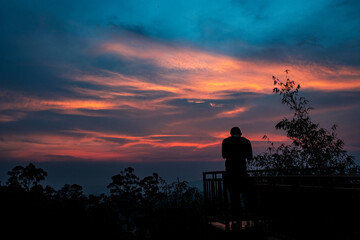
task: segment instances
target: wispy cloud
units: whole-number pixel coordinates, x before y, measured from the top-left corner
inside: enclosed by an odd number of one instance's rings
[[[236,107],[235,109],[227,111],[221,112],[218,114],[217,113],[217,117],[235,117],[239,114],[247,111],[248,109],[248,107]]]
[[[359,16],[355,10],[359,4],[352,1],[326,1],[301,3],[294,1],[221,1],[209,3],[205,1],[183,1],[176,3],[159,0],[156,5],[152,2],[142,2],[141,7],[134,1],[123,2],[111,1],[105,4],[100,1],[66,3],[16,4],[11,1],[2,4],[0,11],[0,20],[7,23],[2,30],[4,34],[0,40],[0,58],[3,63],[0,67],[0,146],[2,157],[29,158],[48,160],[55,156],[65,159],[102,159],[123,161],[128,160],[137,161],[169,159],[219,159],[221,140],[229,135],[227,130],[236,125],[241,126],[245,135],[253,141],[255,150],[260,152],[265,143],[261,136],[267,133],[273,141],[282,142],[287,138],[274,129],[274,124],[289,113],[278,97],[272,95],[272,75],[285,79],[284,69],[290,69],[289,77],[302,85],[301,90],[317,108],[312,113],[326,125],[334,123],[345,125],[342,133],[351,146],[357,146],[359,131],[351,125],[359,118],[360,69],[358,55],[359,43]]]

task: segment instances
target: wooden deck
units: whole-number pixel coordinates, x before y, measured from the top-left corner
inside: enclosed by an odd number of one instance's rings
[[[360,175],[349,175],[341,174],[341,171],[330,174],[324,170],[321,174],[311,174],[311,170],[296,174],[265,171],[248,171],[249,177],[253,181],[256,198],[256,211],[250,212],[245,210],[236,230],[232,225],[234,219],[230,207],[230,199],[228,189],[225,183],[226,172],[222,171],[204,172],[203,177],[204,197],[209,225],[224,231],[245,230],[251,229],[255,231],[271,233],[275,236],[282,236],[282,240],[288,237],[292,239],[306,239],[306,234],[312,231],[317,233],[316,237],[326,236],[351,239],[360,239],[360,219]]]

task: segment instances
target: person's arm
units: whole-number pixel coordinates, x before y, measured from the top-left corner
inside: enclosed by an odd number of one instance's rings
[[[253,153],[251,143],[252,142],[248,141],[247,154],[246,158],[249,160],[253,159]]]
[[[227,145],[225,140],[223,140],[222,145],[222,156],[225,160],[227,157]]]

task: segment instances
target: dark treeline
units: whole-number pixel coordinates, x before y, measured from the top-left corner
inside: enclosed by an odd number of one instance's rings
[[[112,238],[129,239],[179,239],[191,236],[195,238],[204,237],[204,229],[205,225],[202,200],[202,196],[198,189],[190,186],[186,181],[179,181],[168,184],[162,178],[155,173],[142,179],[136,176],[134,169],[129,167],[112,177],[108,186],[110,194],[86,195],[82,192],[82,187],[76,184],[65,184],[61,189],[56,190],[50,186],[43,186],[39,183],[46,178],[47,174],[45,170],[36,167],[31,163],[26,166],[17,166],[8,172],[9,176],[8,181],[0,186],[1,235],[16,239],[20,237],[31,237],[52,239],[57,238],[79,238],[84,239],[89,238],[108,239]]]

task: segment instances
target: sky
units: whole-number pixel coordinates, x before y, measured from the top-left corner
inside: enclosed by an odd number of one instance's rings
[[[78,169],[101,164],[139,164],[145,167],[184,163],[190,169],[193,163],[203,163],[198,171],[210,166],[222,167],[221,140],[228,136],[231,127],[239,126],[244,134],[252,143],[254,154],[265,152],[268,145],[262,138],[265,134],[276,143],[287,142],[286,133],[275,129],[275,124],[291,114],[279,96],[273,94],[273,75],[285,80],[285,69],[289,70],[289,77],[301,85],[300,93],[307,98],[314,109],[311,113],[312,120],[329,129],[334,124],[338,124],[338,135],[345,143],[345,149],[359,161],[360,155],[360,54],[360,2],[348,0],[317,0],[313,1],[287,0],[257,1],[233,0],[229,1],[193,0],[172,1],[158,0],[107,1],[1,0],[0,8],[0,165],[14,163],[65,164],[71,172],[71,163],[82,164]],[[182,175],[174,167],[170,168],[174,176]]]

